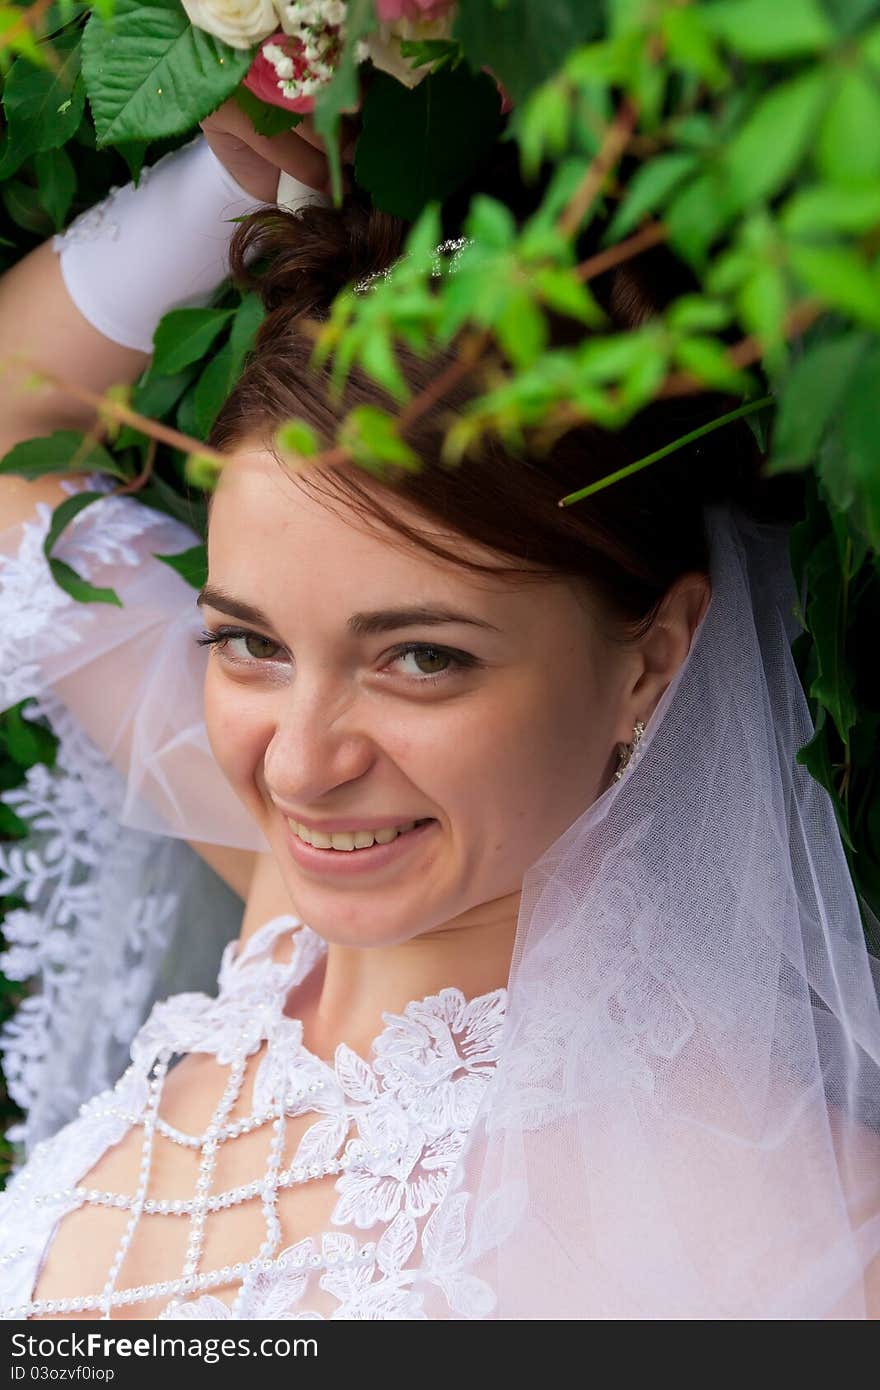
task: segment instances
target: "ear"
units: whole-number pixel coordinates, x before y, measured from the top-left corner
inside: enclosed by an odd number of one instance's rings
[[[634,723],[638,720],[648,723],[662,696],[688,655],[695,632],[708,607],[711,596],[711,583],[708,575],[696,570],[680,576],[667,592],[649,630],[636,649],[632,676],[622,703],[619,742],[632,743]]]

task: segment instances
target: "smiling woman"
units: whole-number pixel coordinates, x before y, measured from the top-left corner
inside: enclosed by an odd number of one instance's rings
[[[349,464],[288,474],[270,446],[275,424],[299,414],[328,436],[352,403],[384,403],[382,393],[356,374],[335,402],[297,327],[326,277],[344,273],[346,237],[377,270],[395,256],[394,225],[349,203],[343,210],[258,215],[236,233],[237,266],[262,238],[268,315],[243,375],[217,420],[211,442],[227,454],[210,510],[207,582],[175,655],[204,657],[204,728],[225,788],[269,849],[290,906],[226,952],[217,999],[181,993],[158,1005],[135,1039],[127,1074],[31,1158],[5,1199],[2,1262],[10,1316],[292,1318],[875,1318],[880,1236],[880,1010],[832,803],[795,756],[813,730],[789,648],[798,627],[784,514],[746,432],[718,431],[708,452],[686,451],[571,510],[557,507],[560,495],[670,441],[720,404],[665,402],[616,435],[574,430],[542,454],[488,447],[454,474],[440,464],[441,412],[425,412],[408,436],[421,471],[377,478]],[[668,261],[597,285],[611,316],[630,323],[649,313]],[[436,377],[447,359],[400,358],[414,391]],[[466,408],[463,387],[443,407]]]

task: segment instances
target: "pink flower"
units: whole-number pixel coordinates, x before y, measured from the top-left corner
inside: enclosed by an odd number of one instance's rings
[[[329,71],[326,67],[319,71],[305,58],[305,46],[301,40],[279,30],[264,41],[243,81],[243,85],[264,102],[302,114],[310,113],[314,109],[315,91],[328,79]]]
[[[379,21],[383,23],[392,23],[402,19],[434,21],[443,17],[454,7],[455,0],[376,0],[376,11]]]

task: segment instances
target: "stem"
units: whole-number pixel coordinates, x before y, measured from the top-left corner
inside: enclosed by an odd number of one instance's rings
[[[805,300],[793,307],[787,316],[785,328],[785,338],[790,340],[801,336],[825,310],[825,306],[814,300]],[[761,360],[764,353],[763,343],[756,337],[750,334],[728,350],[728,359],[734,368],[743,369]],[[704,385],[697,378],[686,372],[670,374],[659,394],[658,399],[691,394],[704,389]]]
[[[588,281],[666,240],[667,232],[663,223],[651,223],[642,230],[621,242],[600,252],[580,263],[576,268],[575,272],[580,280]]]
[[[154,437],[150,437],[148,444],[142,470],[134,479],[112,490],[113,495],[131,494],[141,490],[145,486],[152,474],[159,441]]]
[[[773,403],[774,397],[768,395],[737,408],[695,429],[637,461],[559,500],[558,507],[567,506],[635,473],[692,442],[738,419],[743,418]]]
[[[7,359],[5,364],[22,370],[27,368],[44,383],[52,386],[92,406],[99,412],[130,425],[145,435],[167,444],[187,454],[197,453],[223,467],[229,459],[206,444],[136,411],[125,405],[94,392],[87,388],[46,371],[26,356],[19,355],[12,359]]]
[[[29,29],[37,33],[38,38],[45,37],[45,30],[36,31],[35,21],[40,19],[44,13],[50,9],[53,0],[35,0],[35,3],[28,7],[0,36],[0,48],[6,49],[10,36],[16,35],[21,31]],[[49,64],[57,73],[59,66],[53,52],[49,60]]]
[[[558,229],[565,237],[574,237],[591,205],[598,194],[607,175],[616,164],[626,148],[633,134],[638,115],[638,107],[629,99],[624,99],[612,122],[607,126],[600,146],[573,195],[558,220]]]
[[[490,335],[487,331],[464,339],[459,348],[457,357],[435,378],[434,382],[413,398],[400,414],[398,428],[401,433],[407,429],[474,369],[489,344]]]

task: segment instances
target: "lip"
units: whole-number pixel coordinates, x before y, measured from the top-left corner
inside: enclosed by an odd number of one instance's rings
[[[393,828],[414,821],[424,819],[423,816],[402,814],[395,818],[357,818],[351,817],[344,819],[329,820],[321,822],[314,822],[301,816],[289,813],[278,807],[286,819],[296,821],[312,830],[328,833],[347,831]]]
[[[285,819],[284,828],[289,850],[294,861],[303,868],[334,877],[356,876],[383,868],[402,859],[414,849],[439,823],[434,819],[414,829],[397,836],[391,843],[384,845],[375,844],[367,849],[344,851],[316,848],[299,839]]]

